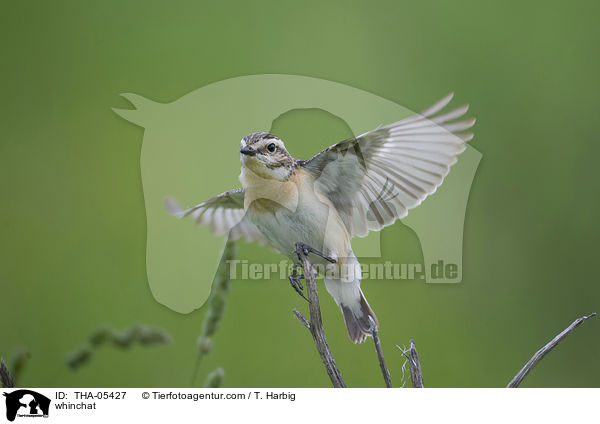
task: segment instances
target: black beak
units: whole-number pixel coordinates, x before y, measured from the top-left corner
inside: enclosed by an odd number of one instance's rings
[[[246,146],[240,149],[240,153],[245,154],[243,155],[253,156],[257,153],[254,149],[248,146]]]

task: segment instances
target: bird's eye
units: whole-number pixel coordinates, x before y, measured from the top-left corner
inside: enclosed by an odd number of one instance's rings
[[[276,148],[275,144],[273,143],[271,143],[267,146],[267,150],[271,153],[275,152]]]

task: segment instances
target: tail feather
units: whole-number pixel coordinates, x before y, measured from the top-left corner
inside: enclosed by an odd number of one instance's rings
[[[357,304],[350,306],[340,302],[340,306],[343,313],[349,336],[353,343],[362,343],[368,336],[372,336],[372,325],[379,326],[378,321],[376,316],[360,289],[360,298]]]

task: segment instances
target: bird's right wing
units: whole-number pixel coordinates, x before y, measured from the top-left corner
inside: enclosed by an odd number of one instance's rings
[[[452,94],[444,98],[422,113],[332,145],[307,161],[301,161],[300,165],[314,176],[321,192],[328,197],[340,214],[350,233],[362,237],[372,230],[378,230],[406,216],[409,210],[417,206],[440,186],[460,153],[466,148],[465,142],[472,138],[473,134],[461,132],[473,126],[475,119],[455,120],[467,113],[468,105],[443,113],[438,113],[450,102]]]
[[[180,218],[191,216],[199,224],[209,225],[216,234],[225,234],[229,233],[231,239],[235,240],[242,237],[247,241],[262,244],[268,244],[267,240],[260,231],[246,216],[243,208],[244,202],[244,189],[233,189],[220,194],[202,203],[184,210],[174,198],[165,198],[165,204],[169,213]]]

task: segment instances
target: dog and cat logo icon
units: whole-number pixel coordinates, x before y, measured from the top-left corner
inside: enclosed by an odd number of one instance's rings
[[[50,405],[51,400],[45,396],[34,391],[22,389],[23,390],[17,390],[10,393],[2,393],[6,398],[6,417],[10,422],[14,421],[16,417],[43,417],[47,418],[49,413]]]

